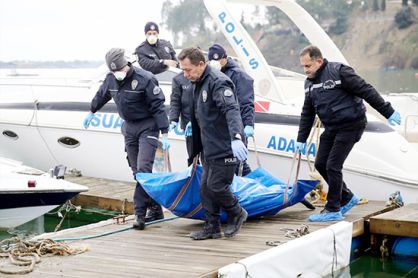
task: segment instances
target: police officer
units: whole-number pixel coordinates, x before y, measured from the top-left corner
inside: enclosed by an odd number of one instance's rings
[[[168,69],[168,67],[178,67],[178,62],[176,58],[176,54],[170,42],[162,39],[158,39],[159,33],[159,28],[157,24],[153,22],[146,23],[144,30],[147,39],[136,48],[135,53],[138,58],[138,62],[142,68],[155,74],[160,73]]]
[[[305,99],[302,111],[297,140],[296,149],[300,150],[304,148],[316,115],[319,117],[325,129],[320,138],[320,144],[316,156],[315,167],[328,184],[329,188],[325,209],[319,214],[314,214],[309,217],[309,221],[337,221],[343,219],[343,215],[359,202],[359,198],[350,191],[343,180],[342,173],[343,164],[353,147],[355,143],[359,141],[365,129],[367,123],[365,107],[362,100],[366,101],[381,114],[386,117],[391,125],[400,124],[401,120],[399,113],[394,110],[389,102],[385,101],[373,87],[356,74],[351,67],[337,62],[330,62],[323,58],[320,49],[311,45],[304,48],[300,54],[300,62],[307,77],[305,84]]]
[[[192,151],[191,123],[190,121],[191,117],[191,113],[193,96],[194,84],[189,80],[185,77],[183,73],[180,73],[174,77],[172,81],[172,92],[170,98],[170,103],[169,120],[170,122],[169,131],[173,130],[178,124],[180,119],[180,126],[185,132],[187,152],[188,152],[188,166],[193,162]]]
[[[242,120],[244,127],[244,131],[247,141],[249,137],[254,137],[254,123],[255,119],[254,100],[254,89],[253,85],[254,81],[245,71],[241,69],[233,59],[227,56],[225,49],[220,44],[213,44],[208,51],[208,57],[211,66],[223,72],[231,79],[235,86],[235,90],[238,100]],[[248,164],[244,160],[242,175],[244,176],[251,172],[251,169]]]
[[[186,48],[178,56],[185,77],[195,84],[193,95],[193,109],[191,115],[192,136],[193,140],[192,155],[195,156],[201,153],[203,170],[201,178],[201,195],[202,205],[205,210],[205,223],[202,230],[190,233],[190,237],[196,240],[221,237],[220,215],[221,209],[228,214],[228,224],[224,231],[225,237],[232,237],[239,231],[248,214],[239,204],[237,199],[232,193],[230,189],[237,163],[247,158],[248,152],[243,142],[243,128],[238,105],[234,92],[234,85],[228,77],[219,71],[211,69],[205,62],[205,57],[199,48]]]
[[[127,153],[128,162],[133,172],[134,176],[138,172],[151,173],[158,142],[159,132],[161,130],[162,137],[163,149],[167,150],[170,147],[167,139],[168,121],[164,106],[165,97],[158,85],[158,82],[152,74],[141,69],[132,66],[124,57],[124,50],[120,48],[112,48],[106,55],[106,61],[107,65],[110,70],[91,103],[90,112],[84,120],[84,127],[87,129],[91,121],[94,117],[94,113],[101,109],[105,104],[113,98],[118,110],[119,115],[124,121],[121,128],[125,141],[125,149]],[[145,227],[145,215],[148,207],[150,209],[150,214],[147,220],[150,221],[164,218],[161,206],[152,199],[144,190],[141,185],[137,181],[134,197],[134,205],[136,217],[133,227],[142,231]]]

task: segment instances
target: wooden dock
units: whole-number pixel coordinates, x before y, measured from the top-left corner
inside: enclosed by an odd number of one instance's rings
[[[374,234],[378,234],[398,236],[414,237],[418,237],[418,204],[409,204],[404,207],[398,209],[374,216],[370,218],[370,232]]]
[[[76,205],[87,206],[122,212],[129,214],[134,214],[133,203],[133,195],[136,184],[135,182],[126,182],[104,179],[88,177],[83,176],[79,177],[66,176],[65,180],[87,186],[89,190],[80,194],[71,200]]]
[[[250,220],[245,223],[241,231],[236,237],[229,239],[224,238],[215,240],[194,241],[187,236],[191,231],[200,229],[202,222],[200,221],[180,218],[148,226],[144,231],[131,230],[132,220],[122,225],[114,222],[106,225],[94,225],[83,228],[79,228],[48,237],[57,238],[82,237],[101,234],[126,228],[124,231],[101,237],[78,241],[68,241],[73,246],[88,246],[90,251],[74,256],[43,258],[42,262],[37,264],[34,271],[21,277],[37,277],[41,278],[66,277],[217,277],[217,269],[229,264],[273,247],[265,243],[274,243],[279,245],[293,239],[285,236],[288,229],[296,229],[308,224],[310,233],[335,223],[311,223],[305,219],[313,212],[299,204],[282,210],[274,217]],[[127,212],[131,211],[132,196],[135,183],[122,183],[99,179],[81,177],[79,178],[66,178],[68,180],[89,186],[91,190],[83,194],[74,201],[80,204],[98,206],[104,208],[116,208],[121,209],[123,202]],[[347,214],[345,220],[353,222],[353,236],[364,233],[364,222],[372,216],[394,208],[386,208],[384,202],[369,202],[368,204],[356,206]],[[165,212],[167,218],[172,216],[170,212]],[[4,275],[4,277],[20,277],[15,275]]]

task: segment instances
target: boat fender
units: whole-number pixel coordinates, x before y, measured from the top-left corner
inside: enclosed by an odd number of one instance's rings
[[[411,257],[418,258],[418,238],[412,237],[398,237],[393,244],[391,252],[395,256]]]

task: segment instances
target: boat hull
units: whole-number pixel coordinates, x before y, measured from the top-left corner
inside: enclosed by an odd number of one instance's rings
[[[80,192],[10,192],[0,191],[0,229],[9,229],[23,224],[43,215],[51,210],[64,203],[78,194]]]
[[[4,86],[4,93],[0,93],[0,139],[0,156],[18,160],[28,165],[47,171],[51,165],[62,164],[81,171],[82,175],[126,181],[135,181],[127,162],[123,137],[121,133],[122,119],[118,116],[115,103],[111,101],[95,114],[88,129],[83,128],[82,123],[90,108],[90,101],[96,90],[94,86],[88,89],[70,87],[66,85],[55,86],[34,85],[30,96],[21,85]],[[359,143],[355,145],[344,165],[343,173],[345,182],[357,194],[372,200],[386,200],[393,191],[400,191],[406,200],[418,202],[418,151],[394,130],[372,115],[368,114],[368,125]],[[295,142],[298,131],[300,110],[298,106],[271,106],[269,111],[279,111],[284,114],[268,113],[256,113],[255,133],[261,165],[277,177],[288,179],[292,158],[295,151]],[[187,168],[187,154],[184,133],[178,127],[169,133],[170,153],[173,171],[179,171]],[[303,152],[304,159],[308,153],[313,161],[318,143],[315,135],[312,146]],[[255,169],[254,145],[251,139],[249,143],[250,155],[250,165]],[[171,84],[167,83],[162,87],[168,103]],[[308,175],[307,165],[303,163],[302,179]],[[11,92],[20,92],[19,98],[11,99]],[[9,137],[10,133],[5,131],[15,132],[18,138]]]
[[[4,209],[0,209],[0,230],[5,230],[19,226],[23,224],[39,217],[52,210],[59,205],[47,205],[45,206],[33,206],[23,207]]]
[[[2,146],[8,146],[0,150],[2,156],[22,161],[26,164],[45,170],[53,162],[63,164],[82,171],[82,175],[119,180],[133,181],[133,176],[126,160],[123,137],[120,133],[120,129],[108,130],[99,125],[86,130],[78,128],[60,128],[58,124],[33,127],[6,125],[0,123],[0,128],[16,130],[21,139],[12,142],[3,136],[0,140]],[[350,189],[356,194],[371,200],[387,200],[390,194],[400,190],[405,202],[418,202],[418,190],[417,179],[414,180],[414,167],[418,168],[418,158],[413,156],[413,150],[403,151],[399,150],[405,142],[401,141],[400,146],[391,146],[396,156],[391,155],[387,145],[381,138],[386,138],[390,140],[391,136],[399,136],[393,130],[383,134],[367,132],[356,146],[348,158],[343,172],[345,181]],[[256,124],[257,147],[260,160],[263,167],[278,177],[286,179],[290,176],[290,172],[295,142],[294,137],[297,132],[297,125],[261,124]],[[187,153],[183,131],[177,129],[169,134],[169,139],[171,144],[170,153],[173,171],[179,171],[187,168]],[[57,143],[57,139],[66,136],[77,139],[80,143],[79,147],[69,148]],[[250,151],[249,162],[253,169],[257,166],[253,143],[250,139],[249,146]],[[307,162],[303,161],[300,178],[309,178],[309,170]],[[311,148],[304,153],[303,158],[306,161],[306,154],[311,153],[310,159],[314,161],[314,154],[317,147],[315,142]],[[383,157],[378,158],[371,156],[369,152],[378,153]],[[66,124],[70,126],[80,124],[75,122]],[[376,170],[375,164],[381,164],[380,169]],[[27,151],[17,151],[21,148],[27,148]],[[33,142],[28,150],[29,140]],[[35,139],[41,134],[42,140]],[[78,116],[81,123],[82,113]],[[393,164],[387,161],[394,160]],[[36,141],[38,145],[34,148]]]

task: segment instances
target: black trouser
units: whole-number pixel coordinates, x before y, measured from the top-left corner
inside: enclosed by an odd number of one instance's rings
[[[315,163],[315,167],[328,184],[329,188],[327,198],[327,203],[325,207],[328,211],[335,212],[340,210],[340,207],[348,203],[354,195],[348,188],[343,179],[342,171],[344,163],[355,143],[359,141],[364,131],[364,127],[353,130],[342,130],[330,131],[325,129],[320,138],[320,143],[316,157]]]
[[[245,176],[251,172],[251,169],[246,160],[241,162],[242,164],[242,176]],[[235,174],[238,175],[239,175],[240,164],[239,162],[235,170]]]
[[[231,183],[232,183],[237,162],[237,158],[223,158],[225,159],[207,160],[202,159],[203,172],[201,178],[201,195],[202,205],[206,212],[206,221],[215,221],[220,219],[221,208],[231,217],[235,216],[241,212],[241,208],[236,197],[232,193],[230,187]]]
[[[152,117],[141,121],[133,122],[124,122],[122,126],[122,133],[125,139],[125,149],[127,153],[128,161],[134,175],[138,172],[151,173],[158,144],[158,140],[159,132],[156,126],[155,121]],[[159,206],[145,191],[141,185],[137,182],[133,198],[135,214],[139,216],[145,216],[147,207]]]
[[[193,141],[193,137],[191,136],[187,136],[185,137],[186,143],[186,147],[188,155],[188,159],[187,161],[189,167],[193,162],[192,151]]]

